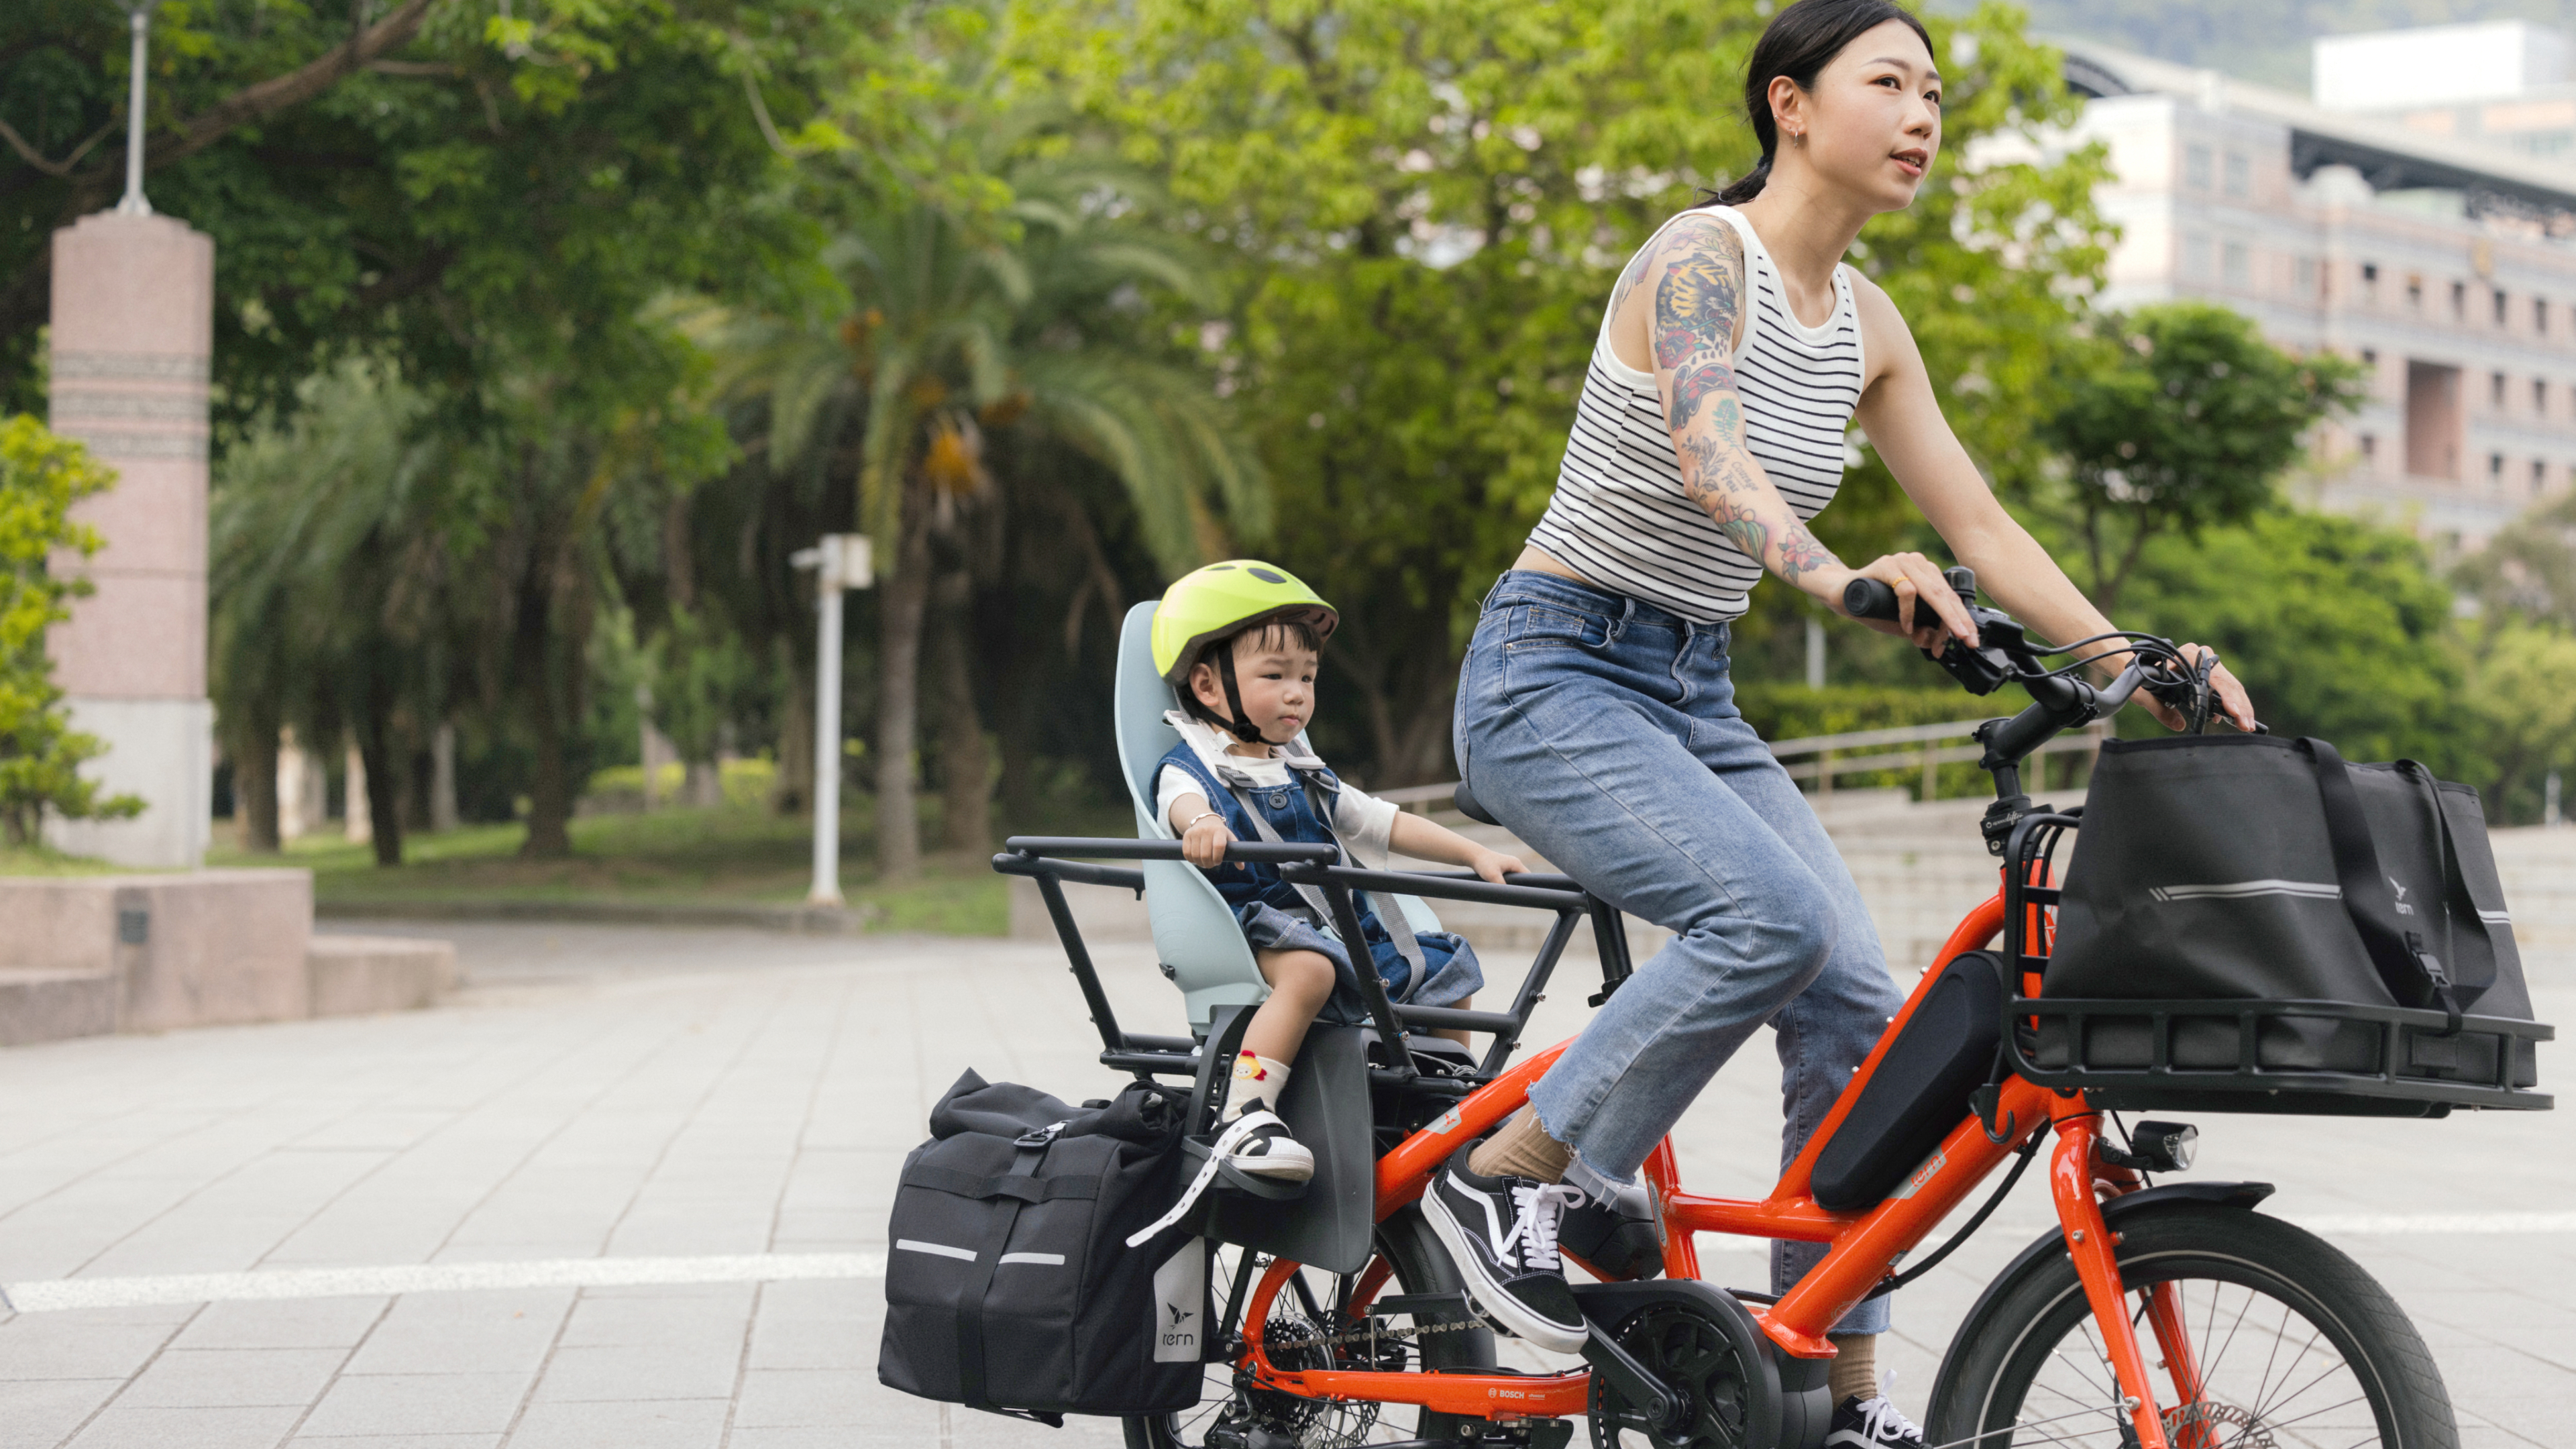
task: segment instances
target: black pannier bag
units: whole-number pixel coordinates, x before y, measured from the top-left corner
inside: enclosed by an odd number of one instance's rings
[[[931,1113],[932,1139],[907,1156],[894,1202],[888,1238],[887,1313],[878,1366],[882,1383],[918,1396],[1058,1423],[1064,1414],[1139,1415],[1178,1412],[1199,1400],[1208,1303],[1206,1241],[1175,1225],[1131,1248],[1126,1240],[1164,1215],[1186,1186],[1180,1144],[1186,1111],[1185,1094],[1139,1081],[1102,1106],[1079,1108],[1025,1086],[987,1083],[970,1069]]]
[[[2201,1107],[2304,1111],[2386,1111],[2409,1103],[2548,1107],[2536,1085],[2535,1042],[2552,1033],[2536,1025],[2478,798],[2468,786],[2438,781],[2419,763],[2349,764],[2324,740],[2234,735],[2106,742],[2094,772],[2063,890],[2025,1074],[2047,1085],[2153,1089],[2113,1105],[2144,1105],[2188,1091],[2235,1095],[2194,1098]]]

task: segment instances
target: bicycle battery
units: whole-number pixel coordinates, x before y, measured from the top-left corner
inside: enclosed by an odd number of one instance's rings
[[[2001,958],[1989,951],[1964,952],[1948,963],[1880,1061],[1849,1112],[1819,1154],[1811,1179],[1817,1205],[1837,1212],[1874,1208],[1969,1114],[1971,1093],[1991,1076],[1999,1046],[2004,995]]]

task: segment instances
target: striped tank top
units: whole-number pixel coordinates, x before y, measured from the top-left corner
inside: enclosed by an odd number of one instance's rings
[[[1749,590],[1764,574],[1684,492],[1675,449],[1654,374],[1629,367],[1614,352],[1605,310],[1552,501],[1527,540],[1602,587],[1699,623],[1729,622],[1747,612]],[[1834,498],[1847,463],[1845,436],[1864,379],[1861,335],[1847,267],[1836,266],[1834,311],[1812,329],[1795,318],[1776,267],[1750,224],[1734,209],[1715,205],[1704,210],[1732,224],[1745,244],[1751,312],[1731,361],[1744,415],[1747,448],[1799,518],[1812,518]]]

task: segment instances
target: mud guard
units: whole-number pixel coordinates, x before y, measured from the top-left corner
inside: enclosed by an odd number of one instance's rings
[[[1936,1376],[1929,1406],[1944,1404],[1954,1389],[1955,1366],[1964,1346],[1984,1331],[1994,1304],[2040,1264],[2066,1252],[2061,1229],[2051,1229],[2024,1248],[1986,1287],[1957,1330]],[[2274,1184],[2259,1182],[2195,1182],[2163,1185],[2108,1200],[2101,1205],[2106,1226],[2116,1227],[2123,1220],[2171,1203],[2197,1203],[2252,1210],[2276,1191]],[[1937,1418],[1937,1412],[1927,1409],[1926,1422]]]

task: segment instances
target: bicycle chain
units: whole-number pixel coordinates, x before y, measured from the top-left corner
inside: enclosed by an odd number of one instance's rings
[[[1356,1329],[1337,1334],[1301,1339],[1300,1343],[1339,1345],[1366,1341],[1405,1340],[1438,1333],[1462,1331],[1484,1326],[1482,1320],[1471,1317],[1464,1322],[1423,1324],[1405,1328],[1370,1328]]]

